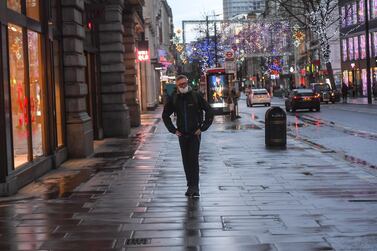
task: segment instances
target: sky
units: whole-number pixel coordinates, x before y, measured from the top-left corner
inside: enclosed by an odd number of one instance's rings
[[[222,14],[216,19],[222,19],[223,7],[223,0],[167,0],[168,4],[172,9],[173,14],[174,30],[181,29],[183,19],[184,20],[205,20],[205,15]],[[210,19],[214,19],[213,17],[209,17]]]

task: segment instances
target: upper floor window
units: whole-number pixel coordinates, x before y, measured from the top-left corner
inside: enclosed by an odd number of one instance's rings
[[[363,23],[365,20],[365,15],[364,11],[365,13],[364,4],[364,0],[360,0],[359,5],[359,23]]]
[[[21,13],[21,0],[7,0],[7,6],[8,8],[20,13]]]
[[[373,8],[372,12],[372,16],[373,18],[377,18],[377,0],[373,0],[372,8]]]
[[[342,51],[343,61],[347,61],[348,58],[347,53],[347,41],[348,40],[344,39],[342,41]]]
[[[357,24],[358,23],[357,10],[357,2],[356,2],[352,5],[353,19],[353,24]]]
[[[344,27],[346,26],[346,7],[342,6],[344,7],[341,7],[341,26]]]
[[[40,21],[40,0],[26,0],[26,12],[27,16],[38,21]]]
[[[21,14],[26,14],[24,13],[22,13],[22,5],[26,3],[26,8],[25,6],[27,16],[35,20],[40,21],[40,0],[28,0],[24,1],[20,0],[7,0],[7,7]]]

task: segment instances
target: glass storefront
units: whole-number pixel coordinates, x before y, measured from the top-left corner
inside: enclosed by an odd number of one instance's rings
[[[43,139],[43,123],[44,119],[43,104],[42,93],[43,95],[43,81],[42,58],[41,41],[40,34],[32,31],[28,31],[28,49],[29,65],[30,103],[31,123],[32,141],[33,157],[43,156],[43,149],[42,145]]]
[[[13,141],[14,167],[16,168],[38,156],[42,156],[44,152],[43,147],[43,123],[45,119],[43,109],[43,93],[44,87],[42,63],[41,36],[36,32],[27,30],[27,50],[25,50],[25,29],[16,25],[8,24],[8,31],[9,64],[10,76],[11,106]],[[27,56],[29,62],[25,62]],[[27,83],[27,77],[30,82]],[[27,51],[27,55],[23,54]]]
[[[28,110],[28,101],[26,92],[25,73],[25,63],[23,37],[23,29],[17,25],[8,24],[8,37],[9,59],[10,86],[11,102],[12,122],[13,142],[14,162],[14,166],[17,167],[27,162],[28,162],[28,147],[29,143],[28,128],[29,115]]]

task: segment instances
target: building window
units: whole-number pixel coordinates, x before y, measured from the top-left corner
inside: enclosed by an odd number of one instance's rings
[[[33,157],[38,157],[43,155],[43,123],[44,119],[43,102],[43,88],[44,90],[43,81],[42,59],[41,40],[41,36],[36,32],[28,30],[28,47],[29,69],[29,77],[30,107],[31,121],[30,119],[31,127]]]
[[[361,35],[360,38],[360,47],[361,55],[361,59],[365,59],[366,57],[366,46],[365,35]]]
[[[342,27],[346,27],[346,9],[343,5],[343,7],[341,7],[341,25]]]
[[[377,18],[377,0],[373,0],[373,9],[372,16],[373,18]]]
[[[377,32],[373,32],[373,36],[374,46],[374,56],[376,56],[377,58]]]
[[[354,25],[358,23],[357,12],[357,2],[354,2],[352,6],[353,16],[353,23]]]
[[[14,166],[17,167],[27,162],[28,162],[28,143],[29,145],[28,126],[29,117],[28,108],[28,101],[26,95],[24,59],[23,31],[21,27],[10,24],[8,26],[8,37],[9,59],[10,87],[11,99],[12,124],[14,159]]]
[[[348,42],[349,58],[350,60],[354,60],[354,51],[353,47],[354,49],[353,42],[353,38],[348,38]]]
[[[364,9],[365,11],[364,6],[364,0],[360,0],[359,5],[359,23],[363,23],[365,20],[365,15],[364,11],[365,13]]]
[[[347,8],[346,12],[347,14],[346,13],[347,17],[347,21],[346,25],[348,26],[352,25],[353,22],[352,17],[353,19],[352,10],[352,5],[347,5],[346,9]]]
[[[362,69],[362,85],[359,86],[359,90],[356,90],[357,93],[364,95],[368,94],[366,93],[367,89],[367,71],[366,69]]]
[[[11,101],[12,125],[14,157],[14,167],[17,168],[36,157],[43,155],[44,151],[43,147],[44,127],[43,123],[44,119],[43,104],[43,76],[42,61],[41,36],[36,32],[28,30],[25,39],[25,29],[9,23],[8,28],[9,65],[10,79]],[[27,38],[27,55],[29,60],[26,65],[24,54],[26,43]],[[27,84],[26,73],[28,73],[29,81]]]
[[[38,21],[40,21],[40,0],[26,0],[26,12],[27,16]]]
[[[343,62],[347,61],[348,57],[347,56],[347,41],[348,40],[344,39],[342,41],[342,48]]]
[[[343,81],[348,87],[349,83],[348,76],[348,71],[343,71]]]
[[[353,39],[354,47],[354,52],[355,60],[358,60],[360,56],[359,55],[359,46],[358,37],[354,37]]]
[[[21,0],[7,0],[7,8],[11,9],[17,12],[21,13]]]

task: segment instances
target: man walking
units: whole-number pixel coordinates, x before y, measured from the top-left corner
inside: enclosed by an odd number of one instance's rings
[[[162,118],[168,131],[178,136],[186,179],[188,188],[185,195],[192,197],[199,197],[199,153],[201,137],[201,132],[206,131],[211,126],[213,119],[213,113],[211,108],[209,105],[200,94],[192,90],[188,85],[188,81],[187,77],[183,75],[179,75],[176,79],[177,91],[166,104],[163,111]],[[171,116],[174,111],[177,116],[176,128],[172,122],[170,115]],[[203,122],[203,110],[205,113],[205,118]]]

